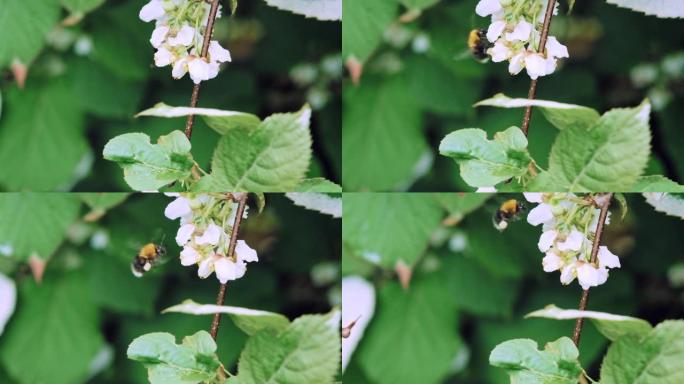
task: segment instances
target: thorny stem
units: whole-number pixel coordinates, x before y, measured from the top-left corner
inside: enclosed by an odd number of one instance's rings
[[[248,195],[245,193],[236,194],[232,194],[232,198],[238,202],[238,205],[236,214],[232,229],[230,241],[228,250],[227,257],[233,257],[237,241],[238,234]],[[210,333],[213,339],[216,340],[217,335],[220,323],[221,313],[216,313],[211,324]],[[221,284],[216,301],[216,305],[223,305],[227,288],[227,284]]]
[[[208,56],[208,52],[213,31],[214,21],[215,21],[219,6],[219,0],[212,0],[211,5],[208,22],[205,32],[201,54],[201,58],[205,58]],[[197,105],[199,97],[200,84],[195,84],[193,87],[190,104],[190,108],[195,108]],[[189,141],[190,140],[194,123],[194,115],[190,114],[187,119],[185,129],[185,134]]]
[[[592,246],[591,258],[590,259],[591,263],[596,263],[603,230],[607,216],[608,211],[613,197],[613,193],[609,193],[605,195],[605,200],[600,209],[601,209],[595,235]],[[583,317],[578,317],[576,321],[575,328],[573,334],[573,342],[578,347],[583,324]],[[579,310],[582,311],[586,310],[588,299],[589,290],[584,290],[581,297],[579,305]]]
[[[549,0],[544,19],[539,46],[537,52],[539,53],[543,53],[545,49],[545,45],[548,37],[551,20],[555,6],[556,0]],[[526,136],[528,133],[532,111],[532,105],[526,107],[521,129]],[[531,81],[528,93],[528,99],[536,99],[537,78]]]

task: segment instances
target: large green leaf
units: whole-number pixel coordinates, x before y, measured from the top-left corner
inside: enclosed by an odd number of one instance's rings
[[[684,186],[681,185],[661,175],[649,175],[640,177],[635,185],[630,190],[634,192],[684,192]]]
[[[296,192],[309,193],[309,192],[338,193],[342,193],[342,187],[335,183],[323,178],[316,178],[304,179],[296,188]]]
[[[132,341],[128,348],[127,353],[128,358],[143,363],[148,370],[148,379],[151,384],[187,384],[204,382],[214,379],[217,375],[220,363],[216,355],[217,345],[207,331],[199,331],[193,335],[184,337],[181,345],[176,344],[175,338],[172,334],[159,332],[146,334],[139,337]]]
[[[373,263],[389,268],[394,268],[398,262],[403,262],[408,265],[413,265],[427,248],[431,234],[438,227],[443,216],[443,212],[437,202],[428,195],[403,193],[345,193],[343,197],[343,236],[345,244],[356,254]]]
[[[493,196],[493,194],[483,193],[440,193],[435,194],[437,201],[448,211],[451,216],[459,221],[466,215],[482,206],[485,202]]]
[[[303,179],[308,170],[311,158],[311,136],[309,128],[311,113],[311,109],[306,105],[299,112],[273,115],[264,120],[258,127],[251,129],[229,129],[219,142],[212,159],[212,174],[203,178],[196,189],[200,190],[266,192],[285,192],[293,190]]]
[[[425,138],[421,130],[421,110],[412,96],[406,79],[400,76],[396,76],[387,80],[377,81],[370,79],[358,87],[346,87],[344,96],[345,102],[343,121],[343,184],[346,190],[366,190],[383,191],[407,188],[420,173],[424,166],[426,155],[430,154]]]
[[[30,77],[25,90],[11,89],[6,96],[6,113],[0,121],[0,164],[5,164],[0,171],[0,183],[8,190],[19,190],[51,191],[68,188],[78,177],[84,165],[88,165],[88,145],[83,135],[83,114],[80,108],[80,101],[75,98],[68,83],[62,80],[51,80],[37,86]],[[1,7],[1,13],[6,10]]]
[[[124,171],[124,178],[131,188],[138,191],[151,190],[156,190],[177,180],[183,180],[190,177],[194,162],[190,152],[191,144],[182,131],[174,131],[167,135],[160,136],[156,144],[152,144],[148,135],[141,133],[129,133],[118,136],[110,140],[104,148],[103,153],[104,158],[118,163]]]
[[[280,9],[286,10],[309,17],[312,17],[321,20],[342,20],[342,0],[265,0],[267,4]]]
[[[103,4],[106,0],[61,0],[61,1],[65,8],[72,12],[79,12],[84,13],[89,12],[93,10]]]
[[[286,317],[280,314],[271,312],[246,308],[229,306],[223,306],[208,304],[199,304],[191,300],[185,300],[180,304],[164,309],[161,313],[169,313],[173,312],[197,315],[204,315],[220,313],[228,314],[236,325],[248,335],[252,335],[264,329],[268,329],[279,332],[288,327],[290,323]]]
[[[626,335],[641,336],[647,334],[652,330],[652,326],[646,321],[638,318],[594,311],[564,310],[553,305],[549,305],[543,309],[532,312],[526,315],[526,317],[538,317],[562,320],[582,318],[587,318],[591,320],[599,331],[610,340],[614,341]]]
[[[666,321],[658,325],[646,336],[628,336],[620,338],[610,346],[601,366],[601,384],[609,384],[633,383],[640,384],[678,383],[684,382],[684,372],[681,368],[681,363],[684,359],[684,321]]]
[[[647,15],[654,15],[661,18],[684,18],[684,8],[682,5],[681,1],[675,0],[606,0],[607,2],[624,8],[628,8],[635,11],[642,12]]]
[[[562,130],[552,148],[550,158],[547,185],[544,191],[630,191],[632,186],[637,183],[647,164],[650,151],[651,135],[649,125],[650,104],[646,101],[636,108],[614,109],[604,114],[594,126],[588,129],[578,126],[572,126]],[[541,189],[534,185],[529,187],[535,190]]]
[[[355,356],[365,373],[374,383],[389,384],[439,383],[446,377],[462,344],[457,332],[458,322],[456,307],[450,291],[445,288],[445,282],[438,273],[424,276],[416,276],[408,291],[403,290],[399,283],[394,282],[388,283],[381,289],[374,317]]]
[[[570,338],[563,337],[553,342],[547,343],[542,351],[538,350],[537,342],[530,339],[519,339],[509,340],[497,345],[490,355],[489,361],[491,365],[505,369],[510,375],[511,383],[550,384],[577,384],[582,373],[582,369],[578,361],[579,352]]]
[[[274,383],[302,384],[315,383],[331,383],[339,369],[340,359],[340,314],[337,309],[326,315],[304,315],[293,321],[286,329],[279,333],[267,329],[257,333],[248,339],[247,343],[241,354],[238,366],[238,374],[227,381],[231,384],[251,384]]]
[[[361,62],[365,62],[380,43],[385,29],[396,17],[398,9],[398,3],[394,0],[376,0],[372,1],[362,0],[345,0],[343,3],[344,22],[342,24],[342,56],[346,60],[352,57]]]
[[[514,177],[522,176],[527,173],[531,159],[527,150],[527,139],[520,129],[516,127],[511,127],[495,134],[493,140],[488,140],[485,131],[475,128],[469,128],[458,130],[447,135],[441,142],[439,148],[440,154],[453,158],[460,166],[461,177],[471,186],[482,187],[491,186]]]
[[[0,0],[0,29],[5,37],[0,45],[0,68],[9,64],[16,58],[26,64],[32,61],[42,49],[48,32],[53,28],[59,17],[60,11],[58,0]]]
[[[89,288],[82,274],[71,273],[65,276],[56,277],[50,275],[39,285],[30,280],[26,279],[21,287],[20,304],[11,324],[3,335],[0,357],[9,374],[20,383],[30,384],[35,383],[68,384],[86,381],[92,361],[103,342],[99,327],[98,312],[90,297]]]
[[[248,130],[256,129],[261,122],[259,118],[252,114],[241,112],[227,111],[215,109],[203,108],[175,107],[169,106],[163,103],[158,103],[152,108],[143,111],[137,114],[136,117],[143,116],[152,116],[172,118],[177,117],[182,117],[190,115],[195,115],[202,116],[210,128],[222,135],[226,134],[229,130],[240,128]]]
[[[82,192],[77,195],[83,202],[87,204],[90,209],[101,211],[105,211],[110,209],[115,206],[120,204],[127,199],[130,194],[121,192]]]
[[[43,259],[47,259],[52,255],[64,238],[68,227],[75,221],[79,212],[80,203],[77,197],[69,194],[33,193],[6,193],[0,195],[0,245],[9,245],[12,250],[12,255],[20,260],[25,260],[34,254]]]
[[[651,205],[656,211],[664,213],[668,215],[684,219],[684,194],[679,193],[651,192],[643,193],[647,203]]]

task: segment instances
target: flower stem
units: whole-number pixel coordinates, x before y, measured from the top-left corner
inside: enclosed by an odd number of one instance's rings
[[[607,216],[608,211],[613,197],[613,193],[607,193],[606,196],[605,201],[600,209],[601,209],[595,235],[593,242],[590,262],[594,264],[596,263],[603,230]],[[578,316],[573,333],[573,341],[576,346],[579,346],[579,342],[583,325],[583,318]],[[581,296],[579,306],[579,310],[582,311],[586,310],[588,299],[589,290],[584,290]]]
[[[219,6],[219,0],[212,0],[209,15],[208,23],[205,31],[201,55],[202,59],[207,57],[210,43],[213,32],[214,21],[215,21]],[[192,92],[190,106],[191,108],[195,108],[197,105],[199,97],[200,84],[194,84]],[[185,134],[189,141],[190,140],[194,123],[194,115],[190,114],[187,119],[185,129]]]
[[[235,193],[231,195],[238,203],[237,211],[233,225],[227,256],[232,258],[235,250],[239,229],[246,205],[247,197],[247,193]],[[213,339],[216,340],[217,335],[220,323],[221,313],[216,313],[211,324],[210,333]],[[216,301],[216,305],[223,305],[227,288],[227,284],[221,284]]]
[[[537,52],[543,54],[548,36],[552,17],[556,2],[556,0],[548,0],[548,3],[543,24],[540,40]],[[532,106],[526,106],[521,129],[527,137],[532,113]],[[537,78],[531,81],[528,93],[528,99],[536,99]]]

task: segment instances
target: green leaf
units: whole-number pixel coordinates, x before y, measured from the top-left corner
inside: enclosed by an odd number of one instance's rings
[[[83,192],[76,195],[91,209],[101,211],[106,211],[120,204],[127,199],[131,195],[128,193],[111,193],[113,192],[102,193],[104,192],[94,193]]]
[[[510,98],[503,94],[499,93],[491,98],[483,100],[475,104],[475,106],[489,106],[505,108],[518,108],[530,106],[539,107],[548,121],[557,128],[562,130],[572,126],[581,127],[587,130],[596,123],[600,117],[599,113],[593,109],[586,107],[577,105],[534,99],[533,100],[521,98]]]
[[[311,192],[334,193],[342,193],[342,187],[324,178],[312,178],[310,179],[304,179],[296,188],[296,192]]]
[[[431,160],[431,153],[421,129],[421,110],[412,96],[406,79],[401,76],[395,76],[387,80],[377,81],[368,78],[360,87],[345,87],[342,139],[343,163],[343,184],[346,190],[366,190],[383,191],[407,188],[417,176],[425,172],[425,159]],[[376,2],[366,1],[362,4]]]
[[[58,20],[60,13],[60,8],[57,0],[26,0],[22,1],[10,0],[0,0],[0,31],[11,34],[13,38],[5,39],[0,46],[0,68],[8,66],[15,58],[28,65],[38,54],[44,45],[46,37]]]
[[[152,116],[172,118],[193,115],[201,115],[209,127],[215,130],[218,134],[225,135],[229,130],[240,128],[248,130],[256,129],[262,121],[258,117],[252,114],[242,112],[226,111],[215,109],[201,108],[175,107],[169,106],[163,103],[158,103],[152,108],[143,111],[137,114],[136,117],[145,116]]]
[[[293,321],[286,329],[279,333],[267,329],[257,333],[248,339],[247,343],[241,354],[238,366],[238,374],[230,378],[226,383],[237,384],[285,383],[291,384],[331,383],[338,371],[340,362],[340,314],[337,309],[326,315],[308,315],[302,316]]]
[[[0,348],[0,359],[10,375],[21,383],[38,383],[67,384],[84,382],[89,373],[91,362],[100,348],[103,342],[99,327],[98,312],[90,297],[88,286],[82,274],[72,273],[58,277],[48,274],[43,282],[39,285],[26,278],[21,286],[20,304],[11,324],[3,335],[3,342]]]
[[[511,383],[532,383],[577,384],[582,373],[582,369],[578,361],[579,352],[571,340],[565,336],[557,340],[546,344],[543,351],[538,350],[537,342],[530,339],[519,339],[509,340],[497,345],[491,353],[489,359],[491,365],[505,369],[510,376]]]
[[[380,193],[366,194],[356,193],[343,195],[343,238],[345,243],[356,254],[368,261],[389,268],[394,268],[398,262],[403,262],[408,265],[414,264],[426,249],[433,231],[439,227],[443,214],[442,210],[436,201],[422,194],[394,193]]]
[[[441,0],[399,0],[401,4],[402,4],[411,10],[422,10],[424,9],[432,6],[439,2]]]
[[[684,18],[684,8],[679,0],[606,0],[608,3],[616,5],[620,7],[626,8],[643,13],[647,15],[653,15],[662,18]]]
[[[68,227],[76,220],[80,207],[80,203],[77,197],[69,194],[35,193],[8,193],[0,195],[0,244],[10,246],[13,251],[11,255],[20,260],[26,260],[34,254],[43,259],[47,259],[53,254],[64,238]]]
[[[106,0],[61,0],[63,6],[72,12],[77,12],[86,13],[91,11],[103,4]]]
[[[681,185],[661,175],[651,175],[640,177],[635,185],[631,189],[632,192],[684,192],[684,186]]]
[[[220,313],[228,314],[236,325],[248,335],[252,335],[264,329],[269,329],[278,332],[283,330],[289,326],[290,322],[285,316],[277,313],[270,312],[239,307],[225,306],[221,306],[209,304],[200,304],[188,299],[177,305],[164,309],[161,313],[183,313],[197,315],[204,315]]]
[[[456,307],[441,275],[432,274],[413,278],[409,289],[405,291],[398,282],[389,282],[380,290],[375,314],[354,357],[372,382],[380,384],[390,384],[436,383],[442,382],[450,372],[455,357],[463,345],[457,333],[458,321]]]
[[[650,104],[646,101],[636,108],[614,109],[604,114],[595,125],[588,130],[578,126],[573,126],[561,131],[552,148],[549,162],[548,181],[554,187],[544,191],[603,191],[607,190],[616,192],[629,191],[638,180],[645,168],[649,158],[651,135],[649,125]]]
[[[202,179],[197,188],[201,190],[216,190],[260,192],[281,192],[293,190],[303,179],[309,167],[311,158],[311,135],[309,129],[311,109],[306,105],[299,112],[273,115],[267,118],[256,129],[230,129],[221,139],[213,155],[211,175]]]
[[[90,153],[83,132],[84,122],[79,100],[75,98],[68,83],[62,79],[49,81],[37,86],[30,80],[25,90],[13,88],[7,94],[6,104],[7,112],[0,122],[0,163],[10,165],[0,169],[0,182],[6,189],[14,190],[54,191],[69,188],[89,164]]]
[[[181,345],[176,344],[175,337],[168,333],[151,333],[143,335],[133,340],[129,346],[127,352],[128,358],[143,363],[148,370],[148,378],[151,384],[174,383],[185,384],[198,383],[214,379],[217,375],[220,364],[216,355],[216,344],[207,331],[199,331],[193,335],[184,337]]]
[[[342,0],[265,0],[267,4],[274,7],[317,19],[321,20],[334,21],[342,19]]]
[[[397,15],[398,7],[396,0],[377,0],[373,1],[361,0],[347,0],[342,3],[343,8],[344,20],[342,24],[342,55],[345,60],[353,58],[361,62],[365,62],[375,49],[380,45],[385,28],[394,20]]]
[[[664,213],[668,215],[677,217],[684,219],[684,194],[675,194],[660,192],[648,192],[643,194],[647,203],[654,207],[656,211]]]
[[[435,195],[437,200],[449,213],[451,217],[460,221],[463,217],[479,208],[489,199],[493,196],[493,194],[481,193],[463,193],[459,194],[451,193],[440,193]]]
[[[684,382],[684,372],[681,368],[681,363],[684,359],[684,321],[678,320],[676,321],[666,321],[657,325],[649,334],[641,337],[629,336],[621,338],[611,345],[601,365],[601,384],[632,383],[648,384],[667,383],[677,383]]]
[[[329,215],[335,218],[342,218],[342,199],[340,195],[332,196],[324,193],[306,192],[291,192],[285,194],[286,197],[293,201],[294,204],[302,207]]]
[[[561,320],[583,318],[591,319],[594,324],[600,332],[610,340],[614,341],[624,336],[628,335],[641,336],[649,333],[653,328],[647,321],[637,318],[601,312],[592,311],[566,310],[559,308],[554,305],[550,305],[542,309],[529,313],[524,317],[537,317]]]
[[[439,148],[440,154],[453,158],[460,166],[461,177],[471,186],[480,187],[492,186],[507,179],[526,175],[531,159],[527,151],[527,139],[520,129],[516,127],[511,127],[495,134],[493,140],[488,140],[485,131],[475,128],[470,128],[458,130],[447,135],[441,142]]]
[[[104,148],[103,153],[104,158],[118,163],[124,170],[124,178],[131,188],[138,191],[149,190],[156,190],[175,181],[189,178],[194,162],[190,152],[191,144],[182,131],[174,131],[167,135],[160,136],[156,144],[151,144],[149,135],[141,133],[129,133],[118,136],[110,140]]]

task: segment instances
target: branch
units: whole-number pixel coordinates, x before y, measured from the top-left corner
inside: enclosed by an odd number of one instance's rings
[[[607,216],[608,211],[613,197],[613,193],[606,193],[605,199],[601,199],[603,202],[600,213],[592,248],[591,258],[590,259],[591,263],[596,263],[603,230]],[[576,321],[575,328],[573,334],[573,341],[576,346],[578,346],[583,325],[583,317],[578,317]],[[579,310],[582,311],[586,310],[589,290],[584,290],[581,297],[579,305]]]
[[[205,32],[201,54],[201,58],[207,58],[211,39],[213,32],[213,28],[219,6],[219,0],[211,0],[211,5],[208,22]],[[190,108],[195,108],[197,105],[199,97],[200,84],[195,84],[193,87],[190,104]],[[185,131],[186,137],[190,140],[194,123],[194,115],[189,115],[186,122]]]
[[[543,53],[545,49],[545,45],[547,40],[556,0],[549,0],[546,11],[541,34],[540,41],[537,53]],[[526,107],[521,129],[526,136],[528,133],[532,111],[532,106],[530,105]],[[528,93],[528,99],[536,99],[537,78],[531,81]]]
[[[242,193],[238,194],[236,193],[231,195],[233,199],[238,202],[238,205],[236,214],[232,229],[227,257],[231,257],[234,255],[239,229],[245,208],[248,195],[247,193]],[[220,323],[221,313],[219,312],[214,315],[210,330],[210,334],[215,341],[216,339]],[[227,284],[221,284],[216,301],[216,305],[223,305],[227,288]]]

